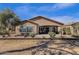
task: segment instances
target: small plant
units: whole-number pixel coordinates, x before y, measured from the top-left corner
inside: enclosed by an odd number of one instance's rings
[[[2,37],[6,37],[4,36],[6,35],[10,36],[9,32],[5,30],[1,31],[0,30],[0,35],[2,35]]]
[[[43,36],[43,40],[44,39],[47,37]]]
[[[56,33],[52,32],[47,33],[49,34],[51,39],[53,39],[55,37]]]
[[[34,32],[30,32],[29,34],[32,38],[35,37],[36,34]]]

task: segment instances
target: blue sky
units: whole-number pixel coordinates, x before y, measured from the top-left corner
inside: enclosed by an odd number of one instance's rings
[[[0,6],[0,10],[4,9],[5,8],[9,8],[15,12],[17,16],[20,16],[18,17],[22,20],[26,20],[37,16],[43,16],[51,19],[65,23],[68,23],[75,22],[79,21],[79,4],[75,3],[3,3],[5,4],[1,3]]]

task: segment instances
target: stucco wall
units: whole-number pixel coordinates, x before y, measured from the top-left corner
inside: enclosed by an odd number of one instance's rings
[[[74,34],[72,35],[79,35],[79,25],[78,27],[79,23],[76,23],[72,25],[73,31]]]
[[[21,33],[19,31],[20,25],[18,26],[16,26],[16,32],[15,30],[17,36],[18,35]]]
[[[33,31],[35,33],[37,33],[37,25],[29,22],[27,22],[24,24],[23,25],[27,26],[31,25],[33,28],[32,32]]]
[[[29,23],[31,22],[27,22],[22,25],[27,26],[31,25],[33,27],[32,31],[35,33],[37,33],[37,25],[35,24]],[[19,30],[20,26],[21,25],[17,26],[16,27],[16,34],[20,34]]]

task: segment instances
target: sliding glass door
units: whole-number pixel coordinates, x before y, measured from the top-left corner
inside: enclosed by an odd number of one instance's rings
[[[48,34],[48,32],[56,32],[54,33],[58,34],[58,27],[56,26],[40,26],[39,29],[39,34]]]
[[[47,26],[40,26],[39,29],[39,34],[47,34],[49,31],[49,27]]]

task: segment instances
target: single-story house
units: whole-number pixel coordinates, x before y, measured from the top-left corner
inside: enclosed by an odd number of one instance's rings
[[[32,19],[22,21],[22,23],[16,26],[14,33],[15,34],[17,35],[22,33],[23,32],[33,32],[40,35],[41,34],[48,34],[48,32],[55,32],[57,34],[61,34],[62,33],[64,35],[71,35],[75,33],[78,33],[79,31],[75,32],[74,26],[76,26],[76,23],[75,23],[68,25],[64,25],[64,23],[59,22],[52,19],[47,18],[42,16],[36,16],[38,17],[30,18]],[[78,22],[78,24],[79,24],[79,23]],[[65,30],[66,30],[66,31],[65,32]],[[60,32],[61,31],[63,32]]]
[[[21,32],[21,30],[18,30],[21,28],[28,28],[26,29],[22,29],[22,31],[26,32],[25,31],[29,32],[33,32],[37,34],[48,34],[48,32],[56,32],[54,33],[59,34],[59,32],[64,25],[63,23],[50,19],[40,16],[36,16],[38,17],[30,18],[32,19],[22,21],[22,24],[21,24],[17,26],[16,27],[16,34],[20,34]]]

